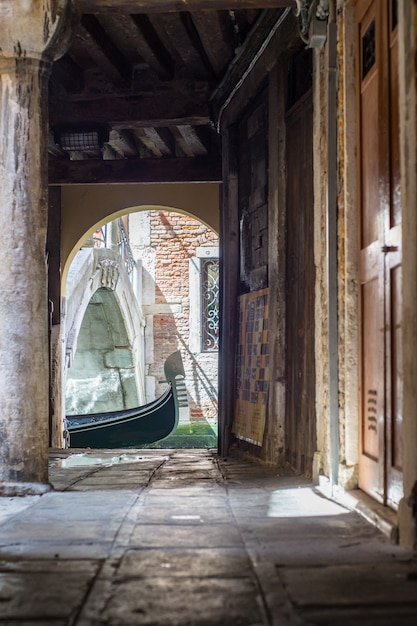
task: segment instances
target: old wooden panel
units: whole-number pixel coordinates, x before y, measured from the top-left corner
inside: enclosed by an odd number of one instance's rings
[[[287,289],[286,305],[287,309],[286,331],[287,343],[287,391],[285,432],[286,436],[286,460],[298,471],[310,476],[316,440],[315,395],[314,311],[315,276],[314,255],[312,144],[312,101],[310,97],[294,107],[287,119]]]
[[[373,462],[378,463],[379,459],[380,439],[383,433],[384,424],[383,420],[384,400],[383,371],[383,362],[384,356],[381,330],[383,323],[380,305],[381,297],[377,266],[374,272],[369,271],[368,276],[364,276],[361,291],[362,313],[361,335],[362,345],[362,356],[363,362],[361,382],[361,402],[363,409],[361,446],[362,452],[368,459],[368,466],[367,473],[369,477],[379,470]],[[374,483],[378,484],[378,472],[373,479]]]
[[[239,211],[241,246],[240,288],[242,293],[262,289],[268,286],[267,270],[268,264],[268,142],[267,130],[268,128],[267,99],[266,91],[263,91],[254,104],[244,117],[239,125],[238,151],[239,159]]]

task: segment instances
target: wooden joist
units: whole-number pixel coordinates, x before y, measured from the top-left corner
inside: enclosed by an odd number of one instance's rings
[[[172,155],[174,151],[174,139],[168,129],[158,129],[151,127],[137,128],[133,131],[138,140],[153,154],[157,157]]]
[[[60,159],[49,161],[49,185],[101,183],[134,183],[195,182],[221,182],[221,163],[220,158],[200,157],[192,158],[178,158],[109,160],[105,161],[98,159],[75,161]]]
[[[277,58],[285,51],[299,44],[299,33],[296,19],[292,12],[284,12],[266,11],[259,20],[257,29],[250,34],[236,56],[219,85],[215,89],[210,99],[210,108],[216,128],[219,132],[222,124],[227,125],[227,118],[235,119],[250,103],[268,74],[276,64]]]
[[[257,9],[270,8],[295,7],[295,0],[72,0],[73,7],[80,13],[96,13],[118,11],[129,13],[158,13],[184,11]]]
[[[116,129],[134,129],[143,126],[166,127],[182,124],[187,125],[203,125],[209,123],[208,97],[211,87],[209,83],[172,81],[155,87],[151,90],[124,97],[120,95],[105,95],[98,98],[82,99],[69,99],[52,101],[50,108],[50,127],[60,124],[75,124],[98,123],[107,124]]]
[[[125,82],[130,78],[131,70],[128,63],[119,50],[108,36],[96,18],[91,15],[84,15],[82,18],[77,30],[77,36],[81,41],[90,56],[104,71],[107,76],[116,84]]]

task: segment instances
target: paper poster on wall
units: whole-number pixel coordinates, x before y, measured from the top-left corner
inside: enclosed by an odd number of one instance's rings
[[[236,364],[237,373],[236,404],[235,417],[232,430],[235,436],[256,445],[262,445],[266,416],[269,380],[268,320],[268,289],[242,295],[239,299],[239,327],[238,332],[239,342],[237,347]]]

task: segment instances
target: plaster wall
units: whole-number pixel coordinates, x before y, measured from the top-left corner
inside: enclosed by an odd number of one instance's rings
[[[217,232],[219,228],[219,183],[211,183],[139,184],[114,185],[96,184],[63,186],[61,199],[62,215],[62,247],[63,283],[64,287],[70,262],[86,237],[94,232],[97,227],[120,216],[143,209],[170,209],[192,215]]]
[[[338,263],[339,267],[338,294],[339,338],[339,419],[340,441],[339,468],[339,485],[345,489],[351,489],[357,486],[358,475],[359,425],[359,395],[358,391],[359,371],[359,350],[358,253],[358,239],[356,173],[357,169],[356,148],[356,111],[355,70],[356,64],[355,41],[355,7],[344,4],[343,9],[337,13],[338,41],[338,175],[339,182],[338,205]]]
[[[337,161],[336,174],[338,182],[337,195],[337,256],[338,268],[337,291],[338,327],[338,409],[339,434],[338,465],[338,485],[346,490],[357,486],[359,413],[358,402],[359,363],[358,358],[358,330],[359,326],[356,185],[356,123],[354,7],[340,1],[337,16]],[[316,275],[316,386],[317,444],[314,472],[315,478],[322,472],[328,478],[331,474],[329,384],[328,292],[327,271],[328,256],[327,241],[327,205],[328,147],[329,49],[327,41],[325,47],[315,52],[314,61],[314,144],[318,149],[314,151],[315,253]]]
[[[317,440],[317,449],[314,459],[313,478],[317,479],[319,472],[330,475],[329,442],[329,409],[328,386],[329,377],[328,362],[327,319],[328,293],[326,275],[327,252],[326,247],[326,188],[327,166],[327,83],[326,79],[327,55],[327,48],[314,52],[313,93],[314,108],[313,113],[313,144],[315,148],[313,153],[314,191],[314,254],[316,270],[315,301],[315,326],[316,410],[317,422],[316,426]]]

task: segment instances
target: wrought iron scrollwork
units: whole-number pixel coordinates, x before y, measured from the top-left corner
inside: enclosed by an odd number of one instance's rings
[[[202,327],[203,351],[218,351],[219,329],[219,259],[207,259],[203,261],[202,274]]]

